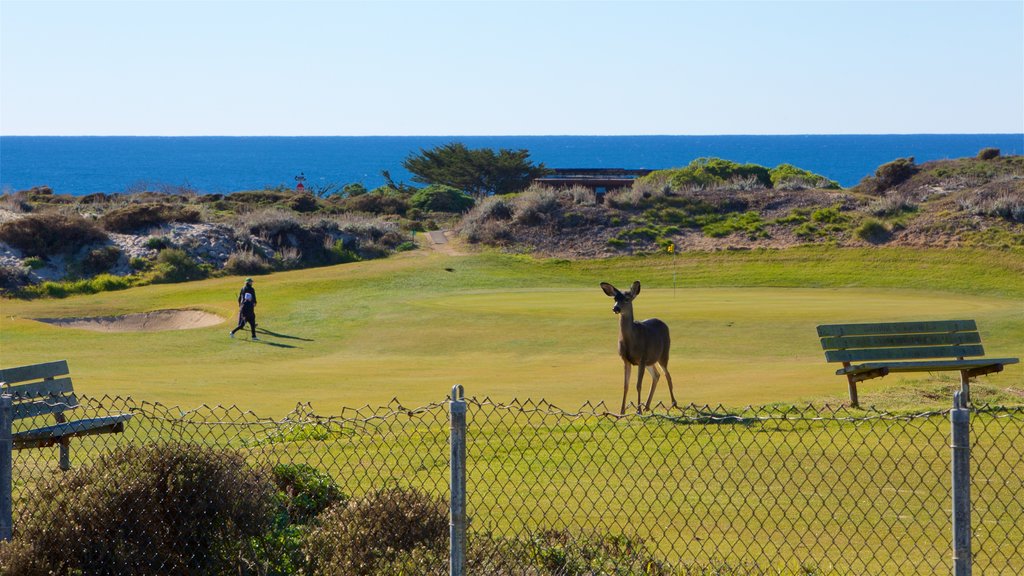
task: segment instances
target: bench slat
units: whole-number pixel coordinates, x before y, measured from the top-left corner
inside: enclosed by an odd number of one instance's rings
[[[12,412],[14,420],[33,417],[46,414],[58,413],[73,409],[78,406],[77,397],[73,394],[66,395],[46,397],[30,401],[19,403],[13,406]]]
[[[1020,363],[1018,358],[997,358],[993,359],[985,358],[973,360],[962,360],[906,362],[870,363],[860,364],[840,369],[835,374],[842,375],[857,374],[885,368],[890,372],[917,372],[963,370]]]
[[[821,339],[822,348],[826,350],[868,348],[884,348],[918,346],[981,344],[981,338],[979,332],[958,332],[954,333],[912,334],[826,337]]]
[[[909,322],[823,325],[817,327],[818,337],[861,335],[874,335],[949,332],[977,331],[976,322],[972,320],[950,320],[944,321]]]
[[[58,378],[51,380],[44,380],[39,382],[28,384],[22,384],[8,387],[4,386],[3,392],[13,396],[13,402],[16,404],[23,401],[44,396],[60,395],[73,392],[73,386],[70,378]]]
[[[984,356],[984,348],[979,345],[967,345],[965,346],[937,346],[841,350],[832,350],[826,351],[826,359],[830,362],[851,362],[881,360],[908,360],[932,358],[950,358]]]
[[[4,369],[0,369],[0,381],[10,385],[21,382],[39,379],[50,378],[69,374],[69,372],[66,360],[52,362]]]
[[[125,424],[132,416],[131,414],[114,415],[80,420],[20,432],[13,435],[14,449],[19,449],[50,446],[65,438],[77,437],[103,433],[122,432]]]

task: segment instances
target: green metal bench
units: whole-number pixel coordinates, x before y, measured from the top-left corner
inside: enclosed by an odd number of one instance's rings
[[[835,373],[847,377],[851,406],[858,406],[857,382],[885,376],[894,372],[960,371],[964,402],[969,399],[969,378],[1002,371],[1005,365],[1019,363],[1018,358],[981,358],[985,354],[975,320],[848,324],[824,325],[816,327],[827,362],[841,362],[843,367]]]
[[[71,438],[96,434],[121,432],[132,414],[119,414],[69,421],[64,413],[80,406],[73,389],[66,360],[27,366],[0,369],[0,539],[9,539],[11,535],[11,471],[13,450],[60,445],[59,467],[63,470],[70,469],[69,442]],[[54,416],[55,424],[16,432],[12,432],[14,420],[50,415]]]

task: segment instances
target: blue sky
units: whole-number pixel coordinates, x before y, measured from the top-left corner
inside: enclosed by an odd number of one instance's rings
[[[1008,133],[1024,133],[1024,1],[812,2],[198,2],[65,2],[0,0],[0,135],[524,135]]]

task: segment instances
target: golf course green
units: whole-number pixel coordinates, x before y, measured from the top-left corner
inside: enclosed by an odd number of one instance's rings
[[[247,330],[229,338],[237,313],[235,300],[243,279],[230,277],[57,299],[0,301],[0,365],[7,367],[67,358],[78,393],[91,396],[114,395],[190,408],[203,404],[233,405],[275,418],[308,401],[319,414],[336,414],[341,408],[385,404],[395,398],[408,408],[443,399],[453,384],[463,384],[469,396],[499,399],[544,399],[566,409],[597,401],[616,411],[622,394],[622,364],[617,355],[618,321],[598,284],[604,280],[624,289],[636,279],[644,286],[635,303],[637,319],[659,317],[672,329],[671,367],[678,402],[732,406],[778,403],[841,403],[846,397],[846,383],[824,359],[814,328],[822,323],[971,318],[977,320],[988,356],[1024,355],[1024,257],[1013,251],[809,247],[805,248],[626,257],[602,260],[546,260],[492,253],[457,255],[422,249],[379,260],[257,276],[259,342],[250,341]],[[223,323],[208,327],[151,331],[101,332],[40,322],[35,319],[102,317],[179,309],[204,311],[225,318]],[[953,389],[955,373],[895,375],[861,384],[861,404],[904,407],[931,401],[945,407],[947,394],[931,399],[906,391]],[[979,381],[998,400],[1024,395],[1024,370],[1017,365]],[[668,403],[669,394],[662,379],[653,401]],[[631,383],[629,401],[637,397]]]

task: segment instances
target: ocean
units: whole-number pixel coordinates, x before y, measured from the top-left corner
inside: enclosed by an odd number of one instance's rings
[[[550,168],[602,168],[659,169],[684,166],[697,157],[715,157],[772,167],[785,162],[825,176],[850,187],[888,161],[911,156],[918,162],[972,156],[985,147],[999,148],[1005,156],[1024,154],[1024,134],[959,134],[955,135],[807,135],[785,136],[433,136],[377,137],[74,137],[0,136],[0,190],[5,193],[45,185],[60,194],[122,193],[140,189],[171,190],[184,187],[203,193],[221,193],[296,185],[295,177],[303,173],[307,186],[316,188],[358,182],[371,189],[384,183],[382,171],[388,171],[394,181],[412,183],[401,162],[411,154],[451,142],[460,142],[471,148],[528,149],[531,159]]]

